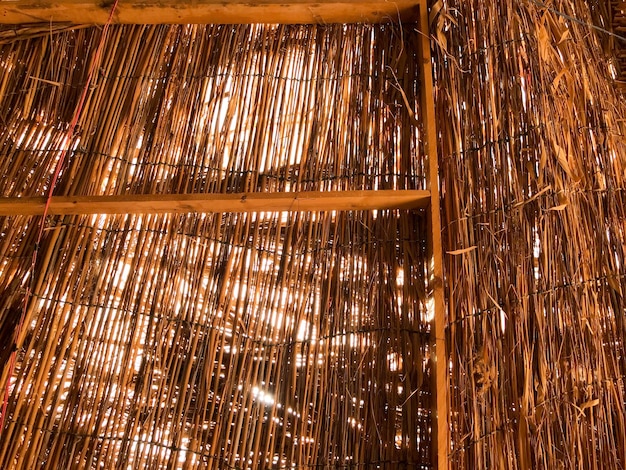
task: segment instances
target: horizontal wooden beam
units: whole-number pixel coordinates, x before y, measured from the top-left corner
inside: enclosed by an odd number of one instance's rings
[[[315,211],[330,211],[388,209],[414,209],[427,207],[430,202],[430,192],[421,190],[365,190],[355,191],[260,193],[190,194],[87,196],[53,196],[47,214],[54,215],[104,214],[177,213],[246,212]],[[33,215],[43,214],[46,201],[44,197],[26,197],[8,198],[0,198],[0,216]]]
[[[415,18],[416,7],[424,0],[396,0],[392,2],[381,0],[343,0],[337,1],[321,0],[249,0],[120,0],[114,15],[114,23],[129,24],[202,24],[219,23],[224,24],[257,23],[310,24],[342,23],[408,21]],[[65,22],[76,24],[103,24],[107,21],[112,4],[112,0],[0,0],[0,23],[7,24]]]

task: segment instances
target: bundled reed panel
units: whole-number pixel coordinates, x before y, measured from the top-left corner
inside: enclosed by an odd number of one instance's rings
[[[613,75],[617,80],[622,90],[626,90],[626,39],[621,39],[626,37],[626,3],[621,0],[609,0],[606,5],[602,4],[606,10],[604,17],[605,21],[601,22],[601,26],[609,27],[616,36],[609,36],[606,41],[607,47],[611,48],[613,53],[614,58],[611,62],[611,71]]]
[[[443,217],[451,359],[452,461],[453,468],[562,469],[624,468],[626,464],[626,324],[626,176],[625,103],[610,75],[612,58],[603,54],[604,37],[592,26],[598,22],[587,1],[516,2],[451,1],[434,3],[432,31],[435,38],[438,128],[442,131],[440,144]]]
[[[0,269],[2,336],[10,339],[25,304],[24,327],[17,337],[17,362],[11,378],[5,366],[1,386],[10,385],[10,398],[0,445],[0,468],[431,468],[429,322],[425,288],[425,225],[419,213],[398,210],[329,212],[161,215],[84,215],[47,217],[34,270],[29,266],[42,217],[6,217],[0,220]],[[6,122],[0,135],[0,195],[15,197],[46,195],[61,149],[69,149],[55,195],[92,195],[257,192],[424,188],[416,57],[417,33],[407,26],[239,26],[113,27],[75,133],[66,134],[100,31],[94,27],[50,33],[26,29],[0,47],[0,104]]]
[[[398,211],[371,212],[164,216],[67,217],[48,232],[41,247],[43,255],[31,303],[32,319],[21,348],[0,455],[3,465],[61,467],[131,466],[135,468],[264,468],[320,465],[332,468],[353,464],[427,463],[429,459],[429,387],[423,244],[414,242],[424,236],[421,217]]]
[[[420,142],[418,98],[417,33],[411,28],[392,26],[254,26],[133,26],[111,28],[81,118],[69,143],[65,132],[79,100],[89,63],[100,37],[99,29],[83,29],[36,38],[11,41],[0,48],[0,97],[7,120],[3,135],[0,166],[2,196],[44,195],[51,170],[62,148],[71,150],[56,194],[103,195],[107,194],[333,190],[360,189],[425,189]]]

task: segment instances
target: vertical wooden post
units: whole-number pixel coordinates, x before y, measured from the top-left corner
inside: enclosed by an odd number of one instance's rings
[[[424,146],[427,159],[427,188],[431,194],[431,204],[427,211],[428,227],[429,273],[428,277],[429,303],[432,313],[431,333],[433,337],[431,344],[431,360],[434,367],[433,390],[434,405],[432,410],[434,418],[432,428],[433,450],[436,460],[437,470],[449,470],[450,431],[449,426],[449,403],[448,356],[445,333],[446,319],[443,277],[443,259],[441,229],[439,177],[437,146],[437,135],[435,117],[433,80],[431,60],[428,9],[425,0],[419,4],[420,53],[422,74],[421,81],[421,106],[424,135]]]

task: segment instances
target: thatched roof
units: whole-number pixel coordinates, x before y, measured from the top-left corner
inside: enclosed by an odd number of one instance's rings
[[[268,193],[277,191],[430,190],[427,136],[436,124],[447,312],[444,325],[435,325],[431,219],[424,210],[310,211],[227,213],[0,216],[0,391],[7,393],[0,443],[1,468],[433,468],[437,444],[447,450],[451,468],[623,468],[626,464],[626,106],[611,74],[616,48],[601,30],[610,27],[608,8],[581,1],[506,1],[451,0],[431,2],[435,121],[426,122],[419,45],[423,35],[414,24],[273,26],[247,25],[113,25],[109,28],[63,25],[6,26],[0,34],[0,197],[58,196]],[[437,416],[435,371],[449,379],[447,413]],[[448,421],[449,443],[432,429]]]
[[[622,0],[610,0],[610,7],[607,12],[610,19],[611,30],[619,37],[611,37],[610,41],[612,52],[615,58],[616,77],[619,81],[622,88],[626,87],[626,3]]]
[[[437,110],[439,115],[444,242],[447,251],[474,248],[462,255],[446,257],[451,361],[452,460],[454,468],[623,468],[626,461],[625,417],[626,327],[626,106],[610,75],[609,57],[603,53],[603,35],[591,26],[594,19],[586,2],[550,2],[549,9],[532,2],[502,2],[453,1],[440,13],[434,32],[440,37],[436,53]]]
[[[167,467],[197,465],[219,468],[308,467],[314,462],[332,467],[354,462],[428,462],[430,420],[428,350],[424,279],[424,223],[419,214],[406,211],[53,217],[46,222],[28,305],[0,453],[2,465],[97,466]],[[132,26],[111,28],[99,67],[57,185],[59,194],[211,193],[424,188],[419,129],[413,125],[404,103],[415,103],[419,85],[411,44],[417,33],[388,25],[307,27],[267,26]],[[44,195],[89,64],[88,59],[102,32],[92,27],[6,43],[1,53],[6,69],[3,107],[7,112],[1,167],[5,196]],[[25,217],[3,218],[3,307],[20,311],[24,290],[6,288],[27,273],[39,220]]]

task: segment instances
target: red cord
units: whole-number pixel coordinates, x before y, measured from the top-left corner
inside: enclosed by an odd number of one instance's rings
[[[68,152],[68,148],[63,148],[53,174],[47,196],[46,201],[42,215],[37,239],[31,263],[31,277],[26,290],[21,317],[14,334],[15,341],[19,338],[28,307],[28,302],[31,295],[31,286],[34,282],[35,274],[35,267],[39,248],[42,238],[46,220],[56,184]],[[87,78],[71,122],[66,135],[66,144],[69,145],[82,112],[95,70],[99,63],[109,27],[112,23],[114,14],[117,8],[119,0],[115,0],[106,23],[104,25],[101,38],[93,60],[89,69]],[[9,370],[5,390],[2,409],[2,413],[0,417],[0,436],[4,429],[4,423],[8,405],[10,384],[14,369],[17,351],[15,347],[10,357]]]

